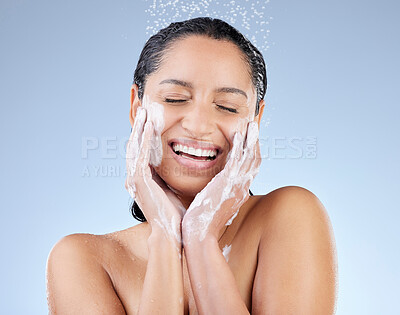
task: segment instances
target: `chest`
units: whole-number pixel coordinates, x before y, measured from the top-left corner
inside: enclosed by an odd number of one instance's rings
[[[127,314],[137,314],[146,273],[147,261],[136,258],[129,255],[119,255],[119,258],[110,262],[108,269],[114,285],[114,288],[125,308]],[[258,242],[250,239],[236,237],[230,244],[227,244],[222,238],[220,243],[221,253],[226,244],[230,246],[230,251],[225,250],[227,263],[235,278],[237,287],[248,309],[251,310],[251,302],[253,282],[257,266],[257,254]],[[184,287],[184,314],[198,314],[194,296],[190,282],[190,277],[184,255],[182,257],[182,267]]]

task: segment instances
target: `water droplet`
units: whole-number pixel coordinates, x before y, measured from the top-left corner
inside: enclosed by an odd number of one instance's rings
[[[159,29],[163,28],[176,21],[188,19],[199,16],[208,16],[224,20],[236,27],[240,31],[256,45],[257,40],[263,44],[258,48],[263,54],[269,47],[267,38],[270,31],[265,28],[259,30],[259,25],[267,25],[269,21],[265,21],[264,15],[267,15],[267,7],[265,4],[270,1],[258,1],[249,3],[249,0],[245,0],[245,3],[237,3],[233,0],[227,2],[223,2],[211,0],[204,0],[182,3],[178,0],[146,0],[149,5],[145,12],[151,18],[147,20],[146,35],[150,36],[156,33]],[[273,16],[266,19],[272,20]]]

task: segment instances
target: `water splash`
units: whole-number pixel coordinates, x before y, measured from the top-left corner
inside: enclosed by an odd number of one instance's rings
[[[169,25],[170,23],[202,16],[206,16],[214,18],[218,18],[227,22],[236,28],[241,32],[264,54],[269,47],[268,37],[270,32],[269,27],[269,23],[273,18],[267,15],[267,6],[270,0],[252,2],[248,0],[240,1],[233,0],[229,1],[204,0],[196,1],[164,0],[145,0],[149,5],[145,11],[147,15],[146,35],[150,37],[160,29]]]
[[[156,33],[162,28],[167,27],[170,23],[203,16],[214,18],[218,18],[229,23],[237,29],[256,46],[265,57],[269,47],[270,24],[274,18],[268,14],[268,5],[270,0],[261,1],[239,0],[232,0],[228,1],[220,0],[200,0],[196,1],[192,0],[187,1],[179,0],[142,0],[149,5],[145,11],[147,16],[146,27],[146,35],[149,37]],[[267,105],[263,115],[261,133],[269,126],[271,122],[272,112],[275,108]],[[268,63],[266,59],[266,65],[268,69]],[[270,85],[267,84],[267,91]],[[264,158],[269,160],[269,156]]]

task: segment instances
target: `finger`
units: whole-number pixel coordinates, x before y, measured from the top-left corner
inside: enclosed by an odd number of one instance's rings
[[[241,160],[243,153],[243,144],[244,138],[240,131],[238,131],[234,133],[233,144],[231,151],[230,150],[227,163],[227,167],[231,167],[236,163]]]
[[[255,146],[254,152],[251,157],[249,155],[244,161],[241,175],[245,177],[249,177],[251,182],[258,173],[261,164],[261,160],[260,149],[257,141],[257,143]]]
[[[150,177],[152,176],[150,167],[149,166],[150,155],[151,145],[151,140],[154,133],[154,129],[153,125],[151,121],[147,121],[144,126],[144,129],[138,158],[136,168],[139,169],[141,174],[137,174],[140,176],[145,176]]]
[[[259,135],[258,124],[254,121],[250,122],[249,121],[247,128],[245,145],[244,152],[244,163],[245,165],[247,160],[252,162],[256,156],[256,149],[258,145],[259,147],[258,136]]]
[[[146,111],[143,107],[139,107],[136,112],[135,120],[133,128],[126,146],[126,157],[127,177],[125,183],[125,187],[129,193],[132,198],[135,199],[136,192],[136,188],[134,183],[134,179],[133,177],[136,171],[136,163],[139,153],[139,140],[142,134],[143,130],[143,126],[146,119]]]
[[[130,154],[129,158],[134,158],[136,153],[134,149],[138,150],[143,131],[143,127],[146,120],[147,113],[145,108],[141,107],[140,106],[137,110],[134,124],[128,141],[127,148],[127,154],[129,153]],[[128,150],[128,147],[132,148],[134,150]]]
[[[127,145],[126,156],[127,170],[129,176],[133,176],[136,168],[136,162],[139,155],[139,151],[141,139],[143,131],[143,127],[146,119],[146,110],[140,106],[137,110],[135,122],[129,139]]]
[[[140,195],[141,191],[140,188],[143,187],[143,180],[145,180],[145,184],[147,182],[143,177],[151,177],[151,171],[148,164],[149,156],[150,138],[152,130],[148,130],[152,126],[151,122],[145,122],[143,130],[142,137],[138,151],[135,158],[130,162],[131,170],[132,175],[128,176],[127,180],[128,184],[128,191],[130,195],[139,198],[135,198],[136,202],[140,203]]]
[[[258,139],[259,131],[257,122],[253,121],[251,122],[249,122],[247,129],[246,136],[246,140],[245,149],[250,150],[254,150],[255,145]]]
[[[247,191],[252,181],[258,172],[261,161],[260,156],[260,150],[258,136],[259,132],[257,123],[253,121],[248,124],[244,153],[240,162],[240,171],[237,177],[243,188]]]
[[[232,180],[236,176],[239,170],[239,166],[238,164],[242,158],[243,152],[243,138],[242,133],[238,131],[234,134],[232,142],[233,142],[232,148],[228,154],[226,163],[224,169],[220,173],[216,175],[218,181],[223,180],[221,181]]]
[[[235,189],[237,189],[236,196],[236,206],[243,204],[247,200],[248,196],[248,190],[250,185],[252,181],[255,176],[254,169],[254,164],[256,153],[256,149],[258,141],[258,125],[255,121],[247,123],[246,138],[244,142],[244,148],[243,153],[241,159],[238,163],[238,173],[235,178],[236,186],[235,184]]]
[[[132,199],[135,199],[136,195],[136,190],[135,185],[131,184],[129,184],[129,181],[127,177],[126,181],[125,186]]]
[[[255,146],[255,164],[256,166],[260,166],[262,160],[261,157],[261,153],[259,141],[258,139],[257,142]]]

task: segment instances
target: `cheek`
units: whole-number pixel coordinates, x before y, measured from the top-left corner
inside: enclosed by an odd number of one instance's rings
[[[146,95],[143,96],[142,106],[146,109],[147,115],[147,121],[151,121],[153,123],[154,131],[154,136],[151,141],[151,146],[153,149],[150,153],[150,164],[154,166],[158,166],[161,162],[163,153],[162,142],[161,136],[165,126],[164,115],[164,106],[156,102],[152,102],[150,98]]]
[[[224,132],[226,136],[229,138],[231,143],[232,142],[235,132],[239,131],[244,136],[247,130],[247,126],[249,122],[249,118],[245,117],[239,117],[225,125],[224,128]]]
[[[170,129],[176,122],[178,119],[178,117],[176,113],[172,110],[167,107],[164,107],[164,128],[163,132]]]
[[[163,105],[153,101],[151,99],[146,93],[143,97],[142,106],[146,109],[147,113],[147,120],[153,122],[154,128],[156,132],[160,132],[163,130],[164,126],[165,115],[164,112],[164,107]]]

